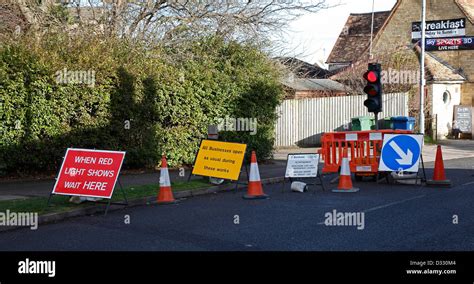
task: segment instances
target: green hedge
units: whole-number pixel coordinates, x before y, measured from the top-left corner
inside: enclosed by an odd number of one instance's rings
[[[36,42],[25,39],[3,45],[0,50],[0,172],[4,174],[26,174],[57,171],[66,147],[74,147],[119,150],[127,151],[125,167],[132,168],[157,167],[162,154],[168,155],[170,166],[175,166],[192,163],[200,141],[206,134],[207,126],[226,116],[258,118],[258,132],[253,136],[243,132],[233,132],[223,133],[223,138],[229,141],[249,143],[249,149],[256,149],[260,159],[270,158],[273,149],[275,110],[282,97],[282,89],[278,82],[279,74],[272,62],[254,46],[225,41],[219,38],[207,38],[188,43],[178,49],[142,46],[114,39],[107,40],[90,37],[73,38],[58,34]],[[56,72],[64,69],[76,71],[95,70],[95,86],[57,83]]]

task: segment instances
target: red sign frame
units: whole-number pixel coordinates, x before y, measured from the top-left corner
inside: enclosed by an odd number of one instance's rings
[[[52,192],[51,194],[100,198],[111,199],[122,167],[126,152],[118,151],[94,150],[88,149],[68,148],[64,158]]]

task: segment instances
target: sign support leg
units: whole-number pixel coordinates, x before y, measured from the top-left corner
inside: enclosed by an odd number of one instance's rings
[[[322,187],[323,191],[326,191],[325,188],[322,177],[321,173],[318,169],[318,176],[320,183],[319,185]],[[316,194],[316,187],[315,190],[314,194]]]
[[[192,175],[193,169],[191,168],[190,174],[188,176],[187,182],[190,182],[191,178],[193,174]]]
[[[53,195],[54,194],[50,193],[48,198],[47,205],[49,207],[50,207],[50,203]]]
[[[239,174],[239,176],[236,182],[236,185],[234,190],[234,194],[238,192],[238,185],[240,184],[245,185],[247,184],[248,186],[248,183],[240,183],[240,179],[242,171],[242,167],[241,170]],[[249,174],[247,166],[247,164],[244,165],[247,177],[247,181],[249,178]]]
[[[109,200],[106,207],[104,215],[105,217],[107,215],[109,208],[111,204],[111,199],[109,199]]]
[[[422,183],[426,183],[427,181],[426,173],[425,168],[424,161],[422,153],[420,156],[422,167],[423,172],[423,176],[421,180]]]
[[[129,205],[125,190],[124,189],[121,183],[120,178],[117,179],[118,183],[123,196],[125,203],[120,203],[116,202],[112,203],[112,198],[109,199],[106,203],[106,209],[104,215],[105,216],[106,216],[110,207],[110,205],[122,205],[126,207]],[[104,202],[95,202],[97,203],[104,204]]]
[[[124,189],[121,183],[120,179],[118,179],[118,182],[123,196],[125,201],[126,206],[128,206],[129,205],[125,190]]]
[[[379,184],[380,184],[380,181],[385,180],[386,180],[387,184],[391,183],[389,181],[388,175],[383,178],[380,178],[381,174],[380,170],[379,172],[378,170],[376,177],[376,183]]]
[[[291,190],[291,184],[293,183],[293,179],[294,178],[290,177],[288,179],[290,186],[290,192]],[[284,193],[284,186],[282,190],[283,190]]]

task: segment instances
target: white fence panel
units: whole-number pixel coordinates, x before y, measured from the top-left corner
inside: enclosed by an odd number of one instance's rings
[[[302,146],[303,147],[319,145],[321,136],[324,132],[328,132],[344,130],[350,126],[351,118],[359,116],[373,115],[368,113],[366,107],[362,104],[366,98],[365,94],[356,96],[347,96],[316,98],[293,100],[286,100],[276,109],[279,116],[276,125],[276,134],[275,147],[282,147]],[[391,116],[408,116],[408,95],[405,93],[383,94],[383,112],[379,114],[379,118]]]

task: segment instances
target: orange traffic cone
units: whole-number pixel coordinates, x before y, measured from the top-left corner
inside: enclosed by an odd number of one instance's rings
[[[442,150],[440,145],[438,145],[437,148],[434,171],[433,179],[427,181],[427,185],[434,186],[439,186],[450,187],[451,185],[451,181],[447,179],[446,178],[445,170],[444,165],[442,154]]]
[[[338,188],[331,191],[334,192],[357,192],[361,189],[357,188],[354,188],[352,183],[352,179],[351,175],[349,162],[347,150],[345,150],[343,154],[343,158],[342,161],[340,174]]]
[[[167,164],[167,161],[165,156],[162,157],[162,162],[160,174],[160,187],[157,199],[157,203],[160,204],[171,204],[176,202],[173,196],[170,180]]]
[[[264,199],[268,198],[268,195],[264,194],[260,177],[259,172],[256,155],[255,151],[252,151],[251,159],[250,172],[249,180],[248,185],[248,190],[247,194],[242,197],[245,199]]]

